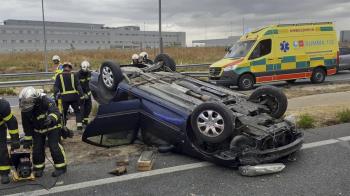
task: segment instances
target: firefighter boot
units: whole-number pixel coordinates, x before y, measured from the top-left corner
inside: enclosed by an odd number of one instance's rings
[[[54,169],[56,170],[52,173],[52,177],[58,177],[65,173],[66,173],[67,169],[65,168],[61,168],[63,169]]]
[[[35,177],[38,178],[42,177],[44,172],[43,170],[35,170],[34,173]]]

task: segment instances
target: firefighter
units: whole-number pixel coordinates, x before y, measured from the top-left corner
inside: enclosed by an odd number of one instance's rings
[[[60,114],[54,101],[32,87],[26,87],[21,92],[19,96],[19,104],[21,112],[23,129],[26,137],[32,137],[33,141],[32,143],[33,147],[33,169],[35,177],[42,177],[45,166],[45,145],[46,137],[48,140],[48,144],[54,164],[55,170],[52,174],[53,177],[57,177],[65,173],[66,173],[67,167],[64,149],[59,142],[61,127],[62,129]]]
[[[62,101],[63,110],[63,114],[64,120],[63,118],[64,125],[66,125],[67,117],[68,110],[70,105],[72,107],[76,116],[76,121],[77,129],[78,131],[82,131],[83,127],[82,126],[82,116],[80,108],[80,104],[83,100],[84,98],[82,89],[78,80],[76,76],[71,72],[73,67],[71,63],[67,62],[66,61],[63,65],[63,72],[57,76],[55,81],[54,88],[54,95],[55,97],[59,97]]]
[[[88,124],[89,116],[90,112],[91,114],[92,104],[91,95],[91,91],[89,87],[89,83],[91,78],[91,71],[89,70],[90,64],[88,61],[83,61],[81,64],[81,69],[77,73],[77,77],[79,81],[83,91],[84,95],[84,101],[82,101],[81,109],[83,117],[83,125],[87,126],[86,125]]]
[[[18,126],[16,118],[11,112],[11,108],[9,102],[2,98],[0,98],[0,167],[1,183],[4,184],[8,184],[10,181],[9,177],[10,169],[10,160],[7,147],[7,128],[11,139],[11,150],[14,150],[20,148],[20,144],[18,130]]]
[[[63,72],[63,66],[64,65],[60,64],[60,57],[58,55],[54,55],[52,58],[53,66],[55,67],[54,76],[53,75],[52,79],[55,80],[57,75]]]
[[[141,52],[139,56],[140,56],[141,62],[142,63],[151,65],[154,64],[152,60],[150,60],[147,52]]]
[[[130,64],[137,65],[140,63],[140,56],[137,54],[133,54],[132,57],[132,63]]]

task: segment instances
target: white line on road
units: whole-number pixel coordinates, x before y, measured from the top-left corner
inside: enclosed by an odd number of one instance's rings
[[[29,192],[25,192],[13,194],[8,196],[34,196],[44,195],[63,192],[76,190],[85,188],[114,183],[120,182],[153,176],[183,171],[200,168],[214,165],[208,162],[199,162],[197,163],[187,164],[166,168],[153,170],[151,171],[135,173],[117,177],[112,177],[101,179],[83,182],[78,183],[55,187],[49,190],[38,190]],[[336,139],[332,139],[315,142],[303,144],[302,149],[308,149],[337,143],[342,142],[350,141],[350,135],[345,137],[338,138]]]

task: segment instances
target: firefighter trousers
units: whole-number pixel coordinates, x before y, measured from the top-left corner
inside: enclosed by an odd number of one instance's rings
[[[0,127],[0,175],[7,174],[9,174],[10,170],[10,162],[7,145],[7,130],[6,126],[2,125]]]
[[[33,161],[34,169],[35,171],[42,170],[45,168],[45,147],[46,137],[48,140],[48,144],[52,158],[54,163],[54,167],[57,169],[65,169],[66,167],[66,157],[65,152],[63,146],[59,143],[60,133],[60,128],[50,130],[45,133],[43,133],[33,132]]]
[[[64,120],[64,125],[66,125],[67,117],[67,115],[69,107],[70,105],[74,110],[74,112],[76,116],[76,122],[78,127],[81,126],[82,126],[82,114],[80,109],[80,105],[79,101],[71,101],[67,102],[63,101],[62,104],[63,108]]]
[[[85,99],[83,103],[82,104],[82,108],[81,106],[82,110],[83,117],[83,121],[86,125],[88,123],[90,112],[91,114],[92,107],[92,103],[91,96],[89,99]]]

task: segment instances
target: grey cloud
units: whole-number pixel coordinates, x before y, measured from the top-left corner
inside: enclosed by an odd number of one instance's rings
[[[350,28],[346,21],[350,19],[350,15],[348,13],[350,9],[350,2],[347,0],[251,0],[179,0],[173,1],[167,0],[163,0],[163,11],[164,29],[176,31],[187,31],[189,39],[201,39],[205,37],[211,38],[231,35],[231,29],[235,35],[242,33],[242,18],[245,17],[246,28],[254,28],[273,23],[313,22],[318,21],[335,21],[341,25],[340,28]],[[135,25],[141,25],[145,22],[147,25],[147,29],[156,29],[158,16],[158,0],[77,0],[45,0],[46,17],[48,20],[61,21],[84,22],[101,23],[110,26]],[[41,20],[41,2],[38,0],[10,0],[1,3],[0,12],[0,19],[4,20],[9,18],[20,19],[28,19]]]

